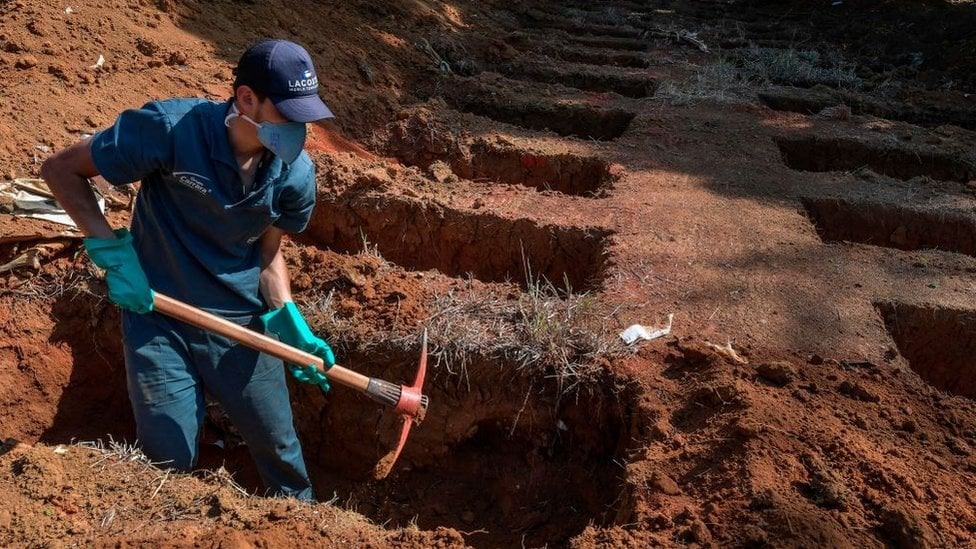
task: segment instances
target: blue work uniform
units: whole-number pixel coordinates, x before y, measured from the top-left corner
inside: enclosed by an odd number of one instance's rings
[[[174,99],[148,103],[140,109],[123,111],[112,127],[96,134],[90,143],[93,162],[102,176],[115,186],[142,181],[131,226],[136,251],[153,289],[253,329],[262,330],[259,315],[269,309],[259,290],[260,259],[259,238],[270,225],[288,232],[300,232],[307,225],[315,200],[314,166],[305,151],[290,166],[268,153],[258,168],[251,188],[244,187],[224,122],[231,104],[199,99]],[[294,425],[282,361],[157,313],[139,314],[123,311],[122,323],[128,390],[134,411],[139,441],[149,459],[186,471],[195,465],[204,412],[204,387],[220,402],[246,442],[269,492],[312,500],[311,486]]]

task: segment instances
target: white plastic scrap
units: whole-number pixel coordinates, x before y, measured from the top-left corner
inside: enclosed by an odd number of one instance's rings
[[[671,331],[674,314],[669,314],[667,321],[665,326],[648,328],[644,326],[637,324],[631,326],[619,334],[625,343],[629,345],[635,343],[638,339],[653,340],[668,335]]]
[[[59,444],[53,450],[54,453],[59,455],[63,455],[68,453],[68,449],[63,445]]]
[[[75,223],[59,205],[44,180],[38,179],[19,178],[8,182],[0,182],[0,194],[9,199],[13,204],[13,215],[18,216],[37,218],[73,227],[78,227]],[[96,191],[99,209],[104,213],[105,209],[105,199]]]
[[[100,54],[95,64],[90,66],[89,68],[91,69],[95,69],[99,68],[104,65],[105,61],[105,60],[104,56]]]
[[[70,14],[74,13],[74,9],[69,6],[70,7],[66,7],[64,11],[65,13],[70,15]]]

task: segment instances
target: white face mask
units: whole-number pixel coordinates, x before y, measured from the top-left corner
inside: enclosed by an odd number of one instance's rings
[[[302,152],[306,138],[306,124],[298,122],[272,123],[267,121],[258,123],[246,115],[241,114],[235,104],[231,104],[231,110],[225,118],[225,126],[229,127],[231,120],[235,117],[239,117],[247,121],[256,127],[258,140],[269,150],[287,164],[293,163]]]

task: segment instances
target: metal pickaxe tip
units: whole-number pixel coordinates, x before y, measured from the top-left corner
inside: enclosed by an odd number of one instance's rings
[[[402,385],[398,387],[399,395],[394,411],[401,415],[403,422],[398,442],[396,448],[379,460],[374,470],[374,478],[383,479],[388,475],[403,449],[413,424],[420,424],[425,417],[429,403],[429,398],[422,393],[422,387],[424,382],[427,364],[427,332],[425,328],[422,335],[422,346],[418,369],[413,384],[409,386]],[[374,400],[379,400],[368,392]]]

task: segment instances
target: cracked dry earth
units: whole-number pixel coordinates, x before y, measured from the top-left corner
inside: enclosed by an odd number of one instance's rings
[[[217,420],[208,419],[199,473],[173,476],[142,462],[129,446],[134,431],[125,393],[116,313],[72,237],[53,224],[3,214],[0,251],[25,265],[4,273],[0,303],[0,435],[7,439],[0,456],[0,543],[7,545],[547,547],[964,547],[976,543],[974,379],[976,236],[972,105],[966,22],[976,22],[976,8],[965,2],[877,2],[833,8],[797,2],[619,2],[352,3],[339,7],[310,3],[300,11],[274,1],[242,11],[240,2],[93,4],[66,15],[30,0],[3,4],[0,75],[4,82],[30,77],[52,88],[48,98],[12,85],[0,108],[13,129],[1,129],[8,155],[0,166],[10,178],[36,175],[37,142],[55,149],[111,121],[111,113],[154,97],[192,93],[218,98],[238,47],[264,32],[293,36],[336,76],[323,87],[343,129],[380,156],[356,158],[316,127],[308,147],[318,167],[318,201],[310,228],[287,245],[296,297],[344,363],[370,376],[408,382],[417,363],[417,334],[428,328],[432,346],[428,412],[389,479],[374,481],[370,471],[396,440],[397,419],[349,390],[292,386],[293,410],[320,503],[307,505],[245,495],[261,489],[246,451]],[[94,73],[56,58],[72,31],[109,30],[98,37],[112,61]],[[672,334],[626,347],[616,335],[631,324],[657,326],[674,314]],[[112,221],[124,224],[131,197],[107,189]],[[91,123],[72,112],[84,99],[96,107]],[[315,21],[335,21],[336,35],[323,37]],[[252,36],[238,31],[257,20],[271,26]],[[557,333],[564,318],[580,323]]]

